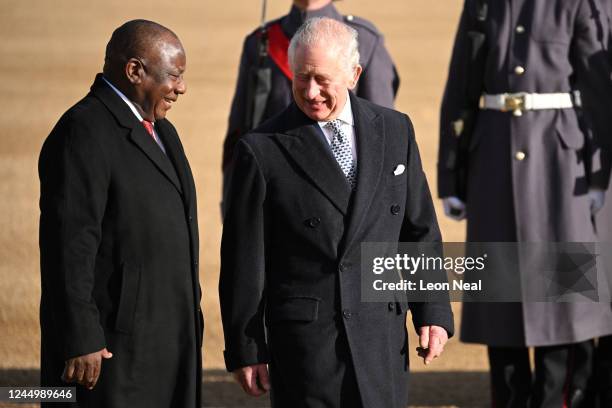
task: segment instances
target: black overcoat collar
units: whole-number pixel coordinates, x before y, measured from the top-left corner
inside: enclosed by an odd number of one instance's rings
[[[192,177],[185,154],[178,135],[176,131],[167,119],[156,120],[156,129],[165,147],[166,153],[172,164],[180,181],[181,189],[183,195],[183,199],[187,209],[193,209],[194,203],[192,199],[194,196],[192,189]]]
[[[108,109],[122,127],[129,129],[129,138],[155,165],[182,194],[189,185],[186,179],[179,180],[184,161],[178,141],[178,137],[170,125],[161,120],[156,121],[156,130],[166,150],[166,156],[126,104],[104,80],[102,74],[98,74],[91,88],[91,94],[100,100]]]

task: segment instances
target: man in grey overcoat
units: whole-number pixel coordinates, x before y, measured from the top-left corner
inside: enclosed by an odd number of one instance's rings
[[[405,408],[407,404],[408,357],[411,349],[407,344],[406,313],[410,308],[426,363],[439,355],[454,326],[449,302],[409,302],[405,292],[398,292],[392,302],[362,302],[361,297],[361,242],[440,242],[440,233],[410,119],[403,114],[371,103],[351,93],[361,73],[356,31],[334,19],[316,18],[308,20],[293,37],[288,53],[295,79],[292,86],[295,102],[277,116],[244,137],[237,145],[236,162],[230,177],[221,248],[220,301],[225,340],[225,364],[249,395],[258,396],[271,389],[272,407],[308,407],[349,408],[370,407]]]
[[[467,218],[467,240],[477,242],[596,242],[593,216],[603,204],[603,191],[608,184],[597,169],[599,150],[595,139],[608,136],[612,105],[607,59],[603,52],[603,40],[598,1],[589,0],[553,0],[549,1],[521,0],[494,1],[466,0],[457,33],[441,112],[438,191],[447,214],[456,219]],[[487,344],[489,353],[493,404],[498,407],[526,407],[528,399],[532,407],[577,406],[584,398],[586,383],[592,368],[593,338],[612,333],[612,315],[608,303],[523,303],[464,304],[461,337],[463,341]],[[527,347],[535,346],[535,376],[532,380]]]

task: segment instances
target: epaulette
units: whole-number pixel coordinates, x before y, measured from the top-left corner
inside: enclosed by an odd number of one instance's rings
[[[381,35],[379,31],[373,23],[363,18],[349,14],[344,16],[343,17],[345,23],[351,26],[354,26],[365,29],[372,33],[373,35],[377,36]]]
[[[282,17],[266,22],[265,25],[266,28],[270,27],[272,25],[276,24],[280,24]],[[249,36],[259,36],[261,33],[261,27],[258,27],[250,33]]]

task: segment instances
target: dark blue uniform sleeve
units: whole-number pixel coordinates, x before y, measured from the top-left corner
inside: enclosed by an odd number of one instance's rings
[[[399,76],[392,59],[384,44],[384,39],[381,33],[369,22],[358,17],[353,17],[350,20],[345,17],[345,22],[350,25],[358,31],[358,36],[360,56],[360,60],[363,70],[356,92],[357,96],[361,97],[384,107],[393,108],[396,94],[399,87]]]
[[[467,35],[468,29],[468,16],[467,9],[470,1],[466,1],[460,20],[456,35],[452,53],[448,76],[441,106],[439,129],[438,174],[438,194],[440,198],[459,195],[458,175],[458,157],[459,141],[452,123],[461,118],[461,111],[467,108],[478,110],[477,106],[467,107],[467,83],[469,60],[469,40]]]
[[[598,10],[601,6],[596,2],[589,0],[582,0],[578,8],[570,52],[570,59],[576,75],[577,85],[581,92],[583,107],[590,120],[593,133],[586,141],[587,155],[591,160],[587,162],[587,172],[590,176],[589,181],[590,186],[603,189],[607,189],[610,172],[609,156],[611,132],[610,119],[612,115],[612,83],[610,79],[611,73],[609,55],[605,52],[607,37],[607,22],[605,10]]]

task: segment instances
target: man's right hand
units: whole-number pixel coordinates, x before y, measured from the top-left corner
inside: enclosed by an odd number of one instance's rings
[[[443,198],[443,204],[445,215],[453,219],[458,221],[463,220],[466,216],[466,207],[464,202],[456,197],[452,196],[450,197]]]
[[[102,350],[92,353],[72,358],[66,361],[64,371],[62,375],[62,380],[68,383],[76,382],[91,390],[95,387],[99,377],[101,369],[102,359],[110,359],[113,355],[105,348]]]
[[[258,364],[256,365],[248,366],[237,369],[232,372],[236,381],[240,384],[246,393],[252,396],[257,397],[263,395],[270,389],[269,374],[266,364]]]

